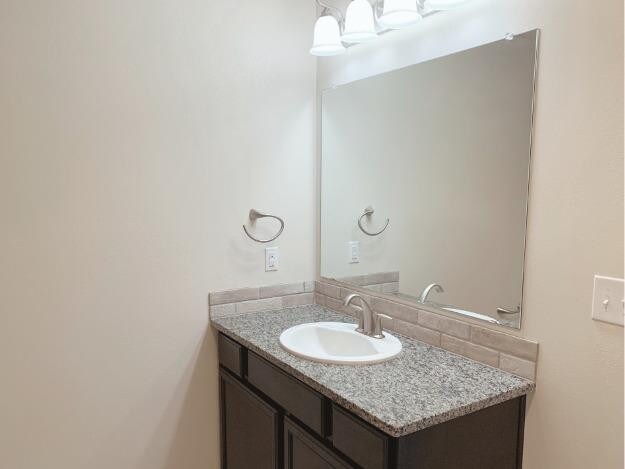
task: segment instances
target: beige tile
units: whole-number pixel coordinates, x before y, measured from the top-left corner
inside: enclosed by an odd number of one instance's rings
[[[497,351],[456,338],[448,335],[442,334],[441,337],[441,347],[456,354],[470,358],[474,360],[497,368],[499,364],[499,354]]]
[[[337,312],[343,312],[343,302],[335,298],[330,297],[326,296],[324,299],[324,306]]]
[[[229,303],[233,303],[250,300],[254,300],[259,298],[259,288],[244,288],[240,289],[230,290],[209,293],[209,304],[213,305]]]
[[[367,280],[367,276],[365,275],[361,275],[357,276],[343,277],[338,279],[336,279],[344,283],[350,284],[352,285],[361,286],[365,285]]]
[[[268,286],[264,287],[260,287],[260,298],[268,298],[296,294],[304,292],[304,282],[297,283],[287,284]]]
[[[341,303],[339,312],[347,314],[351,316],[357,317],[361,317],[362,311],[359,305],[351,304],[347,307],[343,306],[343,303]]]
[[[366,277],[366,284],[372,285],[373,284],[378,284],[394,282],[399,282],[399,272],[381,272],[368,274]]]
[[[536,361],[538,354],[538,344],[534,342],[518,337],[503,333],[475,326],[471,326],[471,341],[477,344],[492,348],[504,353],[512,355],[532,361]]]
[[[358,292],[344,288],[340,288],[341,307],[341,311],[351,315],[355,315],[359,316],[361,314],[360,310],[361,304],[360,300],[356,299],[347,307],[343,306],[345,298],[351,294]],[[372,305],[372,297],[368,295],[358,293],[369,305]]]
[[[231,315],[236,314],[236,308],[234,303],[228,303],[230,304],[217,305],[213,305],[209,307],[209,313],[211,318],[215,318],[231,316]]]
[[[396,331],[395,320],[396,322],[396,320],[392,318],[388,319],[382,316],[381,320],[383,329],[386,330]]]
[[[324,282],[316,281],[315,286],[315,291],[320,293],[326,296],[334,298],[340,298],[340,289],[338,286],[325,283]]]
[[[499,367],[503,370],[511,373],[531,380],[535,380],[536,368],[536,363],[505,354],[500,354],[500,362]]]
[[[441,334],[438,332],[424,328],[414,324],[395,319],[391,325],[392,329],[401,334],[413,338],[422,342],[439,347],[441,342]]]
[[[304,282],[304,291],[307,293],[311,293],[315,291],[315,282],[314,280],[312,281],[308,281]]]
[[[417,323],[417,316],[418,314],[417,309],[381,298],[372,298],[372,303],[373,309],[377,312],[383,313],[406,322]]]
[[[382,293],[395,293],[399,292],[399,282],[392,282],[388,283],[380,284]]]
[[[342,302],[335,298],[329,297],[320,293],[316,292],[314,293],[315,303],[338,312],[342,312],[341,310],[342,306]]]
[[[289,307],[314,304],[314,293],[302,293],[300,294],[290,295],[282,297],[282,307]]]
[[[442,315],[420,310],[418,314],[418,324],[424,327],[430,328],[461,339],[470,340],[471,328],[469,324],[448,318]]]
[[[325,306],[325,295],[319,294],[321,293],[314,293],[314,300],[315,304],[323,306]]]
[[[280,309],[282,306],[282,298],[276,297],[278,298],[269,298],[242,302],[236,303],[236,313],[245,313],[252,312],[275,309]]]
[[[362,310],[349,306],[351,307],[345,308],[343,308],[340,312],[347,315],[357,319],[361,318],[362,314]]]

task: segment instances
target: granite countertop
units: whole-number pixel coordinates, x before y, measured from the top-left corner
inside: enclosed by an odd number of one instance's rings
[[[310,361],[291,355],[278,344],[281,332],[297,324],[326,321],[353,322],[352,318],[317,305],[309,305],[278,310],[243,314],[211,319],[211,324],[220,331],[248,348],[389,435],[399,437],[514,398],[534,390],[535,383],[452,353],[394,333],[402,341],[403,349],[398,356],[386,362],[370,365],[333,365]]]

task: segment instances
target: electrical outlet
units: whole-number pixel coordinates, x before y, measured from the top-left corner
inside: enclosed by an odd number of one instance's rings
[[[348,247],[348,257],[349,263],[359,263],[360,261],[360,242],[358,241],[350,241],[347,243]]]
[[[622,326],[624,325],[624,280],[621,279],[595,275],[594,280],[594,285],[592,311],[592,319]]]
[[[273,271],[277,271],[279,267],[279,258],[280,256],[279,251],[279,247],[269,247],[265,249],[265,272]]]

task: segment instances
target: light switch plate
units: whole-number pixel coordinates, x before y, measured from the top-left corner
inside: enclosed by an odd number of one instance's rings
[[[624,280],[621,279],[595,275],[594,280],[594,285],[592,311],[592,319],[618,325],[624,326]]]
[[[280,255],[279,251],[279,247],[269,247],[265,249],[265,272],[273,271],[277,271],[279,267]]]
[[[360,261],[360,242],[358,241],[350,241],[347,243],[348,249],[348,259],[349,263],[359,263]]]

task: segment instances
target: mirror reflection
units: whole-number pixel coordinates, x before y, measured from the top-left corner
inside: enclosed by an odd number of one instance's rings
[[[321,276],[361,287],[430,309],[468,316],[519,328],[522,297],[534,80],[538,34],[535,30],[465,51],[326,90],[322,99]]]

